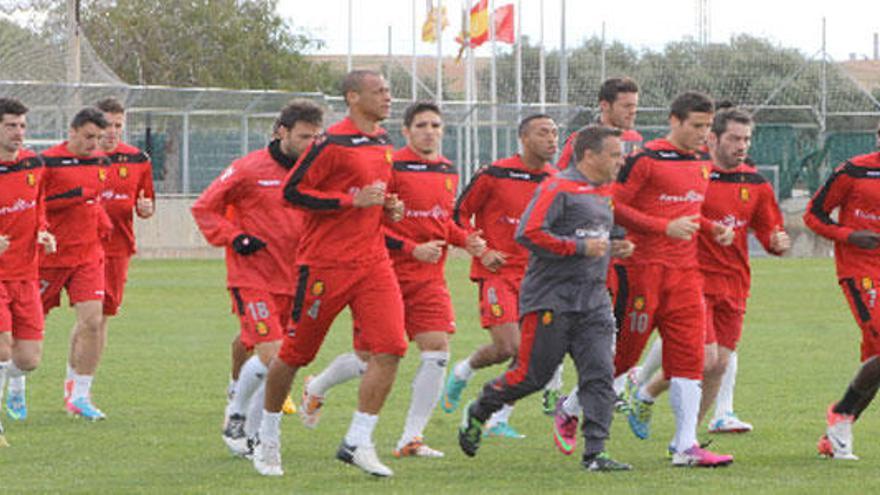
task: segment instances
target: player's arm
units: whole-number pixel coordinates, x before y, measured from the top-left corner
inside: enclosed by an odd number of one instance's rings
[[[48,231],[49,224],[46,214],[45,187],[45,172],[39,182],[39,192],[37,198],[37,243],[43,246],[46,253],[54,253],[57,249],[57,242],[55,236]]]
[[[558,259],[573,256],[601,256],[608,250],[608,239],[586,239],[560,235],[552,231],[552,225],[563,213],[565,199],[560,190],[557,183],[551,182],[539,187],[526,209],[517,228],[515,239],[537,256],[541,257]]]
[[[489,183],[491,179],[484,169],[479,171],[474,175],[457,200],[453,212],[453,222],[466,232],[475,230],[472,220],[474,216],[480,208],[488,199],[491,190]]]
[[[791,245],[790,239],[784,229],[784,221],[772,187],[769,183],[764,183],[759,187],[758,202],[748,226],[754,231],[756,237],[768,253],[779,256],[783,254],[790,249]]]
[[[573,141],[578,132],[574,132],[569,136],[564,145],[559,158],[556,164],[556,168],[559,170],[563,170],[567,168],[570,164],[572,158],[573,152]]]
[[[245,173],[234,164],[229,167],[205,189],[192,206],[191,211],[194,220],[207,242],[215,246],[229,246],[238,237],[245,234],[239,226],[227,217],[227,208],[236,202],[242,193]]]
[[[844,199],[848,197],[853,184],[853,179],[847,175],[847,168],[854,166],[846,162],[836,169],[812,198],[803,217],[805,224],[812,230],[821,236],[837,242],[848,242],[848,237],[856,231],[850,227],[842,225],[831,218],[831,213],[835,208],[839,207]]]
[[[324,138],[320,138],[309,146],[303,157],[291,170],[285,180],[283,195],[285,202],[294,207],[312,212],[331,212],[363,205],[356,203],[355,195],[340,191],[332,191],[322,187],[325,179],[333,174],[335,167],[335,160],[333,148],[329,141]],[[357,193],[362,197],[366,196],[370,206],[383,205],[385,201],[384,189],[379,193],[377,185],[373,184],[363,188]],[[363,194],[367,190],[367,195]]]
[[[386,247],[389,251],[399,252],[409,256],[412,256],[414,250],[418,244],[408,237],[392,231],[383,224],[382,228],[385,239]]]
[[[152,165],[147,154],[142,152],[144,160],[141,172],[139,183],[137,189],[137,197],[135,209],[138,216],[145,219],[151,217],[155,212],[155,193],[152,170]]]
[[[643,154],[635,154],[627,157],[624,165],[620,170],[617,180],[613,185],[614,213],[615,223],[629,230],[642,233],[665,234],[667,230],[668,219],[647,214],[630,206],[650,177],[650,163]]]

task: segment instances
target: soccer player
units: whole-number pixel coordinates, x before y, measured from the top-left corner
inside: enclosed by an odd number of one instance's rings
[[[43,189],[44,162],[33,152],[23,148],[28,108],[15,98],[0,98],[0,404],[2,400],[7,378],[22,378],[39,365],[42,356],[43,314],[39,293],[38,275],[39,245],[44,245],[49,252],[55,248],[54,237],[46,231]],[[24,389],[10,385],[7,413],[14,419],[25,419]],[[0,446],[6,446],[2,424],[0,424]]]
[[[457,363],[447,379],[441,404],[444,411],[450,414],[459,406],[462,392],[476,370],[508,361],[515,356],[520,343],[519,314],[518,304],[521,281],[526,269],[528,251],[515,241],[514,234],[523,212],[539,184],[554,172],[549,162],[557,150],[558,140],[557,127],[552,118],[544,114],[535,114],[522,119],[518,131],[522,153],[498,161],[480,170],[459,197],[455,212],[456,222],[468,231],[479,230],[484,233],[488,248],[481,257],[473,259],[470,278],[479,285],[479,301],[481,325],[488,330],[492,341],[476,350],[467,358]],[[508,421],[513,405],[505,405],[491,421],[487,434],[513,438],[523,437],[510,426]]]
[[[628,230],[631,239],[637,247],[633,257],[623,260],[621,272],[628,282],[627,293],[617,295],[626,301],[625,316],[618,337],[615,361],[615,374],[619,375],[635,365],[654,327],[658,328],[664,341],[662,361],[666,378],[671,379],[670,400],[676,421],[672,464],[680,466],[715,466],[731,464],[732,456],[715,454],[699,447],[696,437],[697,419],[700,407],[705,335],[705,312],[697,251],[697,233],[703,229],[711,233],[714,242],[727,246],[733,241],[733,229],[701,219],[700,212],[710,180],[711,162],[699,150],[704,146],[713,119],[714,105],[709,96],[696,92],[685,92],[672,101],[669,117],[670,131],[666,138],[647,142],[642,151],[628,157],[614,188],[615,220]],[[629,424],[641,439],[647,437],[651,398],[640,396],[630,400]]]
[[[520,399],[544,386],[568,352],[574,360],[578,371],[580,401],[584,406],[584,426],[585,448],[582,465],[590,471],[630,470],[631,466],[611,459],[604,449],[612,419],[615,395],[613,391],[613,353],[615,326],[611,302],[606,287],[610,250],[609,236],[614,223],[609,190],[605,185],[612,181],[622,161],[620,130],[597,126],[590,126],[579,131],[574,144],[576,164],[540,185],[517,227],[516,240],[528,248],[530,255],[520,294],[522,341],[517,357],[506,373],[485,384],[477,400],[468,406],[459,434],[459,444],[466,455],[474,456],[480,444],[484,422],[503,405]],[[617,241],[620,254],[632,253],[632,244],[628,241]]]
[[[394,457],[442,457],[443,453],[428,446],[423,440],[423,432],[440,397],[449,355],[449,340],[455,329],[453,308],[443,271],[448,244],[464,247],[474,256],[479,256],[486,247],[478,232],[467,234],[452,221],[458,178],[455,166],[439,152],[443,134],[442,112],[436,104],[429,102],[416,102],[404,111],[402,132],[408,144],[393,154],[393,172],[390,187],[407,206],[404,220],[387,226],[386,241],[403,296],[406,332],[410,340],[416,343],[421,354],[421,363],[412,381],[412,395],[403,433],[393,452]],[[356,341],[358,352],[339,355],[319,376],[307,378],[300,411],[305,426],[315,428],[326,393],[331,387],[360,376],[366,366],[367,354]]]
[[[851,158],[837,168],[813,197],[804,216],[805,224],[818,234],[833,241],[838,281],[862,332],[861,351],[861,366],[840,400],[830,405],[826,413],[827,429],[818,442],[818,453],[835,459],[858,460],[853,451],[852,425],[873,400],[880,385],[880,306],[878,302],[878,288],[880,284],[880,196],[880,151]],[[832,219],[831,212],[839,208],[838,220]]]
[[[243,365],[229,404],[223,438],[229,449],[236,455],[249,454],[253,446],[263,402],[262,388],[269,364],[278,352],[283,334],[288,331],[296,286],[296,273],[291,254],[295,252],[301,229],[301,213],[286,206],[281,194],[282,184],[288,172],[322,129],[323,110],[308,100],[296,100],[285,106],[278,117],[277,139],[272,140],[269,145],[235,161],[206,189],[192,206],[192,215],[206,239],[213,245],[226,247],[227,286],[229,290],[233,312],[240,320],[240,343],[254,354]]]
[[[94,421],[104,419],[106,415],[92,403],[91,386],[100,361],[104,342],[102,335],[104,288],[104,253],[101,239],[109,235],[112,224],[101,204],[102,195],[110,173],[110,160],[99,149],[100,137],[109,124],[100,109],[88,107],[79,111],[72,120],[68,140],[46,150],[41,154],[46,165],[45,188],[47,215],[50,230],[57,238],[58,248],[56,252],[42,258],[40,264],[40,285],[43,308],[46,313],[60,305],[60,290],[66,289],[68,298],[76,313],[76,322],[72,331],[68,367],[68,378],[65,382],[65,408],[70,414]]]
[[[771,185],[745,161],[750,146],[753,121],[749,115],[737,109],[728,109],[715,115],[707,145],[714,163],[701,213],[703,217],[716,224],[731,227],[735,233],[735,242],[729,246],[722,246],[715,242],[710,231],[700,230],[698,238],[698,257],[703,278],[706,307],[705,352],[702,401],[698,418],[699,425],[716,399],[722,379],[741,336],[743,320],[750,287],[750,272],[748,248],[748,232],[751,228],[767,251],[774,255],[782,255],[790,248],[791,242],[783,227],[783,220]],[[659,373],[636,394],[654,399],[668,387],[669,383]],[[730,418],[713,419],[710,429],[727,421],[731,423]]]
[[[336,455],[338,459],[379,477],[391,476],[393,472],[379,460],[372,439],[379,412],[394,382],[399,361],[407,349],[402,298],[381,230],[383,217],[397,222],[403,218],[403,204],[396,195],[386,193],[392,177],[392,149],[388,135],[378,124],[390,114],[391,101],[389,85],[378,72],[356,69],[345,76],[341,89],[349,109],[349,116],[332,126],[314,142],[287,177],[284,184],[284,197],[293,206],[303,211],[303,228],[296,255],[297,288],[292,312],[293,328],[283,340],[278,356],[272,361],[266,381],[265,408],[259,432],[260,442],[254,456],[254,468],[263,475],[282,475],[280,448],[280,421],[281,409],[296,372],[313,361],[335,317],[348,305],[358,325],[357,339],[370,354],[360,385],[357,410]]]

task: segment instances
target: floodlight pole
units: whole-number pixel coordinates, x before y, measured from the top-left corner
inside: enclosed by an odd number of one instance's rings
[[[68,36],[68,50],[67,81],[72,84],[74,93],[72,100],[72,104],[75,109],[81,107],[81,97],[79,93],[79,85],[81,81],[80,16],[80,0],[67,0]]]

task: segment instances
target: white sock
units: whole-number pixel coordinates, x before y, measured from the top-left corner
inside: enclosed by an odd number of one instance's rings
[[[346,444],[356,447],[373,445],[372,438],[372,434],[378,420],[378,415],[373,415],[357,411],[353,415],[349,429],[345,436],[345,440]]]
[[[254,437],[258,433],[261,423],[263,413],[263,409],[265,397],[265,383],[263,383],[252,396],[248,408],[244,429],[245,433],[248,438]]]
[[[265,366],[257,355],[252,355],[245,363],[242,367],[232,401],[228,412],[231,416],[235,414],[244,415],[247,411],[248,403],[253,395],[264,383],[268,368]]]
[[[627,372],[625,372],[620,375],[616,377],[613,382],[613,388],[615,395],[620,395],[624,390],[627,376]]]
[[[579,402],[578,395],[579,388],[575,386],[566,398],[562,406],[562,410],[564,414],[571,416],[580,416],[582,412],[582,408]]]
[[[7,378],[8,374],[8,368],[12,361],[8,360],[6,361],[0,361],[0,403],[2,403],[3,396],[5,391]]]
[[[23,371],[17,367],[14,361],[11,361],[7,369],[8,383],[8,388],[11,393],[16,392],[14,393],[25,394],[26,382],[25,376],[27,372]]]
[[[84,375],[74,374],[73,379],[74,384],[71,396],[71,401],[75,401],[81,398],[88,398],[89,396],[92,383],[94,377],[89,375]]]
[[[440,351],[429,352],[421,352],[421,363],[412,382],[412,396],[402,436],[397,445],[398,450],[415,439],[422,436],[424,430],[441,395],[443,386],[446,367],[449,357],[449,353]]]
[[[510,404],[505,404],[502,408],[494,413],[489,419],[486,424],[487,428],[491,428],[498,424],[504,423],[508,423],[510,416],[513,412],[514,406]]]
[[[697,442],[696,429],[701,397],[701,381],[678,377],[672,377],[670,384],[670,404],[674,412],[676,424],[675,436],[673,440],[673,446],[678,452],[682,452],[694,446]]]
[[[636,375],[636,379],[639,384],[647,383],[662,366],[662,339],[658,337],[659,338],[655,338],[646,356],[643,361],[641,368]]]
[[[719,419],[729,413],[733,413],[734,409],[734,391],[738,364],[737,353],[733,352],[730,356],[729,362],[722,379],[716,401],[715,408],[714,419]]]
[[[325,397],[329,389],[336,385],[349,381],[362,375],[366,371],[367,363],[362,360],[354,353],[348,353],[337,356],[331,364],[318,375],[311,380],[308,387],[308,393],[314,395]]]
[[[280,427],[282,412],[273,413],[264,409],[262,415],[262,419],[260,423],[259,434],[261,442],[276,443],[280,443]]]
[[[544,389],[549,390],[560,391],[563,386],[563,365],[564,364],[560,363],[550,381],[545,385]]]
[[[465,381],[469,381],[473,376],[474,372],[470,365],[470,356],[468,358],[456,364],[453,370],[454,375],[457,379]]]
[[[76,373],[74,369],[69,362],[68,364],[67,362],[66,369],[66,379],[69,380],[73,380]]]

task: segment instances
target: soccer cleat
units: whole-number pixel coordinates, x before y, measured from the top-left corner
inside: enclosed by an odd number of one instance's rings
[[[631,430],[636,437],[640,439],[647,439],[650,433],[650,423],[652,415],[652,411],[653,403],[641,400],[637,398],[635,393],[630,398],[628,416],[628,422]]]
[[[24,392],[20,391],[13,392],[10,388],[6,402],[6,413],[11,419],[19,421],[27,419],[27,407]]]
[[[89,397],[80,397],[80,398],[66,402],[65,406],[69,415],[78,416],[91,421],[96,421],[106,419],[106,415],[92,404]]]
[[[471,457],[475,456],[479,448],[482,436],[482,431],[483,423],[476,418],[472,417],[470,411],[471,402],[463,411],[462,423],[459,428],[458,438],[460,448],[467,456]]]
[[[262,441],[257,444],[253,457],[253,465],[257,472],[264,476],[283,476],[284,473],[281,465],[280,442],[266,442]]]
[[[260,443],[259,437],[255,435],[255,436],[247,438],[247,452],[242,456],[246,459],[253,460],[257,449]]]
[[[522,439],[527,436],[516,431],[508,422],[499,422],[494,425],[485,431],[484,436],[489,437],[494,437],[516,439]]]
[[[308,386],[314,377],[309,375],[305,380],[301,403],[299,409],[299,414],[304,426],[311,429],[316,428],[320,419],[321,409],[325,400],[323,396],[316,395],[308,393]]]
[[[461,398],[462,393],[467,384],[467,381],[458,379],[453,372],[449,374],[444,387],[441,405],[442,409],[447,413],[452,413],[458,408]]]
[[[682,452],[675,452],[672,457],[672,465],[679,467],[721,467],[729,465],[733,462],[733,455],[718,454],[702,448],[698,445],[696,445]]]
[[[555,409],[554,422],[554,441],[558,449],[565,455],[571,455],[576,448],[579,417],[566,414],[563,410],[563,405],[567,397],[562,395],[558,401]]]
[[[746,433],[753,430],[753,426],[750,424],[741,420],[732,412],[728,412],[722,417],[714,419],[709,425],[708,429],[709,433]]]
[[[246,420],[245,416],[238,414],[232,414],[229,418],[226,427],[223,432],[222,436],[225,443],[230,451],[233,455],[242,457],[247,455],[248,451],[248,439],[245,433],[244,428]]]
[[[827,426],[825,435],[820,439],[818,447],[820,453],[833,459],[844,460],[858,460],[857,456],[853,454],[853,444],[852,425],[854,418],[852,415],[837,413],[833,411],[835,404],[831,404],[827,411],[826,418]]]
[[[614,410],[621,414],[629,414],[629,407],[628,402],[623,392],[616,396],[614,403]]]
[[[286,398],[284,403],[282,407],[282,412],[286,415],[291,415],[296,413],[297,409],[291,397],[288,395]]]
[[[444,457],[444,453],[434,449],[426,445],[421,437],[416,438],[399,449],[394,449],[392,453],[395,458],[412,457],[439,458]]]
[[[542,402],[542,409],[544,414],[551,416],[555,415],[556,411],[556,406],[560,395],[558,390],[550,389],[545,389],[543,393]]]
[[[341,461],[359,468],[367,473],[377,477],[389,477],[393,475],[393,471],[382,463],[378,457],[374,446],[352,446],[348,444],[343,440],[338,449],[336,454],[336,458]]]
[[[583,467],[589,471],[603,472],[626,471],[632,470],[632,466],[628,464],[617,461],[611,458],[605,451],[594,455],[584,456],[581,463]]]

